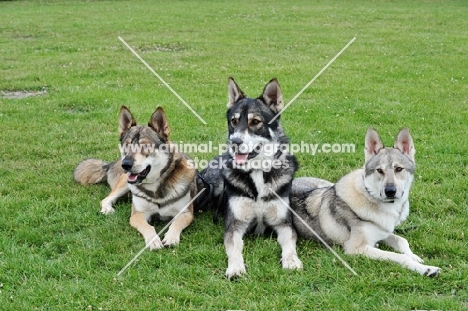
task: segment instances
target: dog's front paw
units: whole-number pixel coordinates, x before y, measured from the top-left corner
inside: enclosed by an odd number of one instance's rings
[[[423,259],[422,259],[418,256],[414,254],[410,253],[412,254],[404,254],[409,257],[414,261],[419,263],[423,263],[424,262]]]
[[[161,240],[158,235],[153,235],[155,236],[146,237],[145,240],[146,247],[150,250],[157,250],[163,248],[164,246]]]
[[[421,271],[424,272],[420,274],[430,277],[434,277],[440,274],[441,269],[437,267],[433,266],[423,266],[425,267],[425,271]]]
[[[166,234],[162,242],[164,246],[169,247],[175,246],[179,244],[180,242],[180,238],[179,236],[171,235]]]
[[[236,262],[229,264],[225,274],[228,279],[231,280],[236,278],[246,273],[246,269],[244,263],[241,261],[236,261]]]
[[[302,269],[302,263],[299,258],[295,254],[291,254],[291,255],[284,257],[281,259],[283,269]]]
[[[111,214],[115,212],[115,210],[112,206],[112,204],[105,199],[101,201],[101,212],[102,214],[107,215]]]

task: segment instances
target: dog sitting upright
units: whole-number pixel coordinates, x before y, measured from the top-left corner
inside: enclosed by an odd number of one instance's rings
[[[347,254],[360,254],[373,259],[388,260],[393,261],[409,269],[428,276],[436,276],[441,270],[437,267],[423,265],[421,258],[413,254],[406,239],[394,234],[394,228],[406,219],[409,213],[409,194],[413,179],[415,167],[415,150],[412,138],[408,130],[404,128],[398,134],[393,148],[385,148],[378,134],[374,129],[370,128],[367,132],[365,139],[365,164],[363,169],[356,170],[343,177],[335,184],[316,178],[299,178],[294,180],[291,195],[291,206],[306,223],[324,240],[329,244],[341,244]],[[311,239],[316,239],[315,235],[294,215],[293,221],[299,236]],[[380,240],[400,253],[381,250],[374,246]]]
[[[120,112],[119,126],[122,157],[115,162],[109,163],[96,159],[89,159],[80,163],[75,170],[74,175],[75,181],[84,184],[92,184],[107,181],[113,190],[101,203],[101,213],[106,214],[114,212],[111,204],[130,190],[132,194],[132,210],[130,220],[130,224],[142,234],[149,249],[153,250],[179,244],[181,232],[190,225],[194,217],[193,204],[188,204],[197,193],[196,172],[194,165],[186,155],[176,151],[169,141],[170,128],[164,110],[160,107],[153,113],[147,126],[138,125],[129,109],[122,105]],[[154,227],[147,223],[155,217],[164,220],[170,220],[183,210],[170,226],[162,241],[158,236]]]
[[[228,126],[229,152],[217,158],[219,160],[227,160],[226,165],[219,170],[208,169],[202,172],[209,182],[215,185],[215,196],[223,188],[218,185],[223,183],[227,203],[225,207],[225,230],[224,243],[228,259],[228,267],[225,275],[230,279],[244,274],[246,270],[242,254],[244,234],[251,229],[259,234],[263,233],[266,227],[270,227],[276,232],[278,241],[282,249],[281,261],[284,269],[298,269],[303,267],[296,253],[296,233],[292,225],[291,214],[287,206],[289,202],[289,193],[293,176],[297,168],[296,159],[283,148],[288,142],[278,118],[271,122],[275,116],[284,106],[281,90],[278,81],[274,79],[267,83],[261,96],[257,98],[249,98],[240,89],[233,79],[229,77],[228,86],[227,122]]]

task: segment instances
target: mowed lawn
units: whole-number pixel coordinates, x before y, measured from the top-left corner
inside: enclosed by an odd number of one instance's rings
[[[468,309],[467,177],[468,81],[468,1],[144,1],[0,1],[0,310],[461,310]],[[114,215],[101,216],[99,203],[109,192],[108,185],[80,186],[72,178],[74,168],[84,158],[95,157],[110,161],[119,157],[117,119],[121,104],[129,107],[140,123],[145,124],[158,105],[164,108],[170,121],[172,141],[181,144],[223,144],[226,140],[227,79],[231,75],[248,96],[258,96],[269,79],[277,77],[287,104],[354,36],[356,40],[292,103],[280,119],[293,144],[355,144],[355,152],[296,152],[301,167],[296,176],[315,176],[333,181],[364,164],[364,136],[368,127],[376,127],[386,145],[391,145],[400,128],[409,126],[415,143],[417,167],[408,220],[400,226],[413,249],[427,264],[442,267],[440,277],[426,278],[392,263],[345,255],[339,246],[333,247],[359,275],[354,276],[324,247],[312,241],[299,241],[297,249],[304,266],[302,271],[283,271],[280,265],[280,249],[274,236],[245,237],[244,254],[249,274],[231,283],[224,277],[227,261],[223,244],[223,225],[213,223],[210,210],[196,215],[194,223],[184,231],[180,246],[155,252],[145,251],[122,275],[116,275],[145,245],[140,234],[129,226],[130,201],[119,201]],[[207,122],[205,126],[117,37],[121,37]],[[189,156],[203,162],[217,155],[217,149],[192,151]],[[28,92],[39,96],[11,98]]]

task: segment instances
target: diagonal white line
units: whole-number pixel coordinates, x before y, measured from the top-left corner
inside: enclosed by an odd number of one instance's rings
[[[306,227],[308,229],[315,235],[317,239],[333,253],[335,257],[337,257],[345,267],[349,270],[355,275],[357,276],[357,274],[339,255],[310,227],[293,209],[271,188],[269,188],[270,191],[275,194],[276,197],[292,212],[294,216],[298,218]]]
[[[124,39],[119,36],[118,38],[136,57],[154,74],[171,92],[189,109],[204,125],[208,125],[207,124],[187,103],[182,97],[177,94],[163,78],[159,75],[147,64],[145,60],[144,60],[126,43]]]
[[[322,68],[322,70],[310,81],[303,88],[300,92],[296,94],[286,106],[279,112],[275,115],[275,117],[268,123],[270,124],[276,119],[294,102],[311,84],[329,67],[355,40],[356,38],[355,36],[334,58],[330,60],[326,66]]]
[[[181,211],[171,219],[171,221],[164,226],[156,236],[130,260],[125,267],[120,270],[117,275],[118,278],[122,273],[126,271],[131,264],[146,250],[153,241],[161,236],[162,232],[164,232],[175,220],[177,218],[181,215],[194,200],[205,191],[204,187],[188,204],[181,209]]]

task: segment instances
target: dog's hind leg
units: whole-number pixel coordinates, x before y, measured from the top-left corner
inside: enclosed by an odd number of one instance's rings
[[[164,247],[164,246],[156,232],[154,227],[148,224],[145,214],[141,212],[136,211],[132,204],[132,214],[130,218],[130,225],[137,230],[142,234],[145,240],[145,244],[150,250],[154,250],[159,249]]]
[[[274,228],[277,234],[277,240],[280,245],[282,249],[282,255],[281,262],[284,269],[302,269],[302,263],[297,255],[296,248],[297,235],[291,226],[287,225],[282,225],[280,226],[275,226]]]
[[[101,201],[101,213],[107,215],[112,213],[116,211],[114,209],[112,206],[119,198],[126,194],[130,191],[128,188],[127,177],[125,174],[121,174],[118,179],[117,182],[109,195]]]

